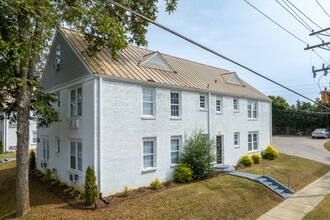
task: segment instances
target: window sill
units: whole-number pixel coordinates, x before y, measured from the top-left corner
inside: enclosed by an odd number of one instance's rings
[[[248,121],[258,121],[258,118],[248,118]]]
[[[205,108],[201,108],[198,110],[206,112],[209,110]]]
[[[142,173],[145,173],[154,172],[158,169],[155,167],[150,167],[152,168],[142,169]]]
[[[79,178],[82,174],[82,171],[75,170],[73,169],[69,169],[68,172],[70,174],[75,174],[79,176]]]
[[[152,116],[142,116],[141,119],[144,120],[156,120],[156,117]]]
[[[172,116],[171,115],[170,120],[182,120],[182,118],[178,116]]]
[[[216,115],[223,115],[223,112],[216,112]]]
[[[180,164],[172,164],[171,163],[170,168],[175,168],[179,167]]]
[[[233,147],[235,148],[233,149],[236,149],[241,148],[237,145]]]
[[[235,110],[232,112],[236,113],[239,113],[239,110]]]

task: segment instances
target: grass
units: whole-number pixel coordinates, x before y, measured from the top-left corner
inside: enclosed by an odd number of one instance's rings
[[[328,219],[329,217],[329,213],[330,213],[329,209],[330,205],[330,195],[328,195],[319,203],[317,207],[316,207],[303,218],[304,220],[313,219]],[[330,150],[330,141],[328,141],[324,144],[325,150],[326,148],[329,152]]]
[[[169,189],[156,191],[151,194],[140,197],[132,198],[116,203],[112,203],[108,206],[94,210],[87,210],[77,209],[67,203],[54,194],[50,192],[47,186],[33,180],[30,181],[30,197],[31,209],[22,219],[144,219],[148,218],[157,219],[255,219],[263,214],[278,204],[283,200],[272,192],[261,185],[245,179],[228,175],[224,175],[206,180],[182,185]],[[268,164],[279,169],[284,169],[291,174],[291,183],[293,190],[297,191],[328,172],[330,166],[313,161],[283,154],[280,154],[279,158],[273,161],[268,162]],[[0,210],[0,219],[15,218],[15,170],[16,162],[14,161],[0,165],[0,204],[6,204],[6,206],[2,206]],[[262,165],[258,164],[248,168],[242,169],[243,172],[258,173],[262,172]],[[279,177],[285,183],[287,177]],[[267,168],[265,172],[271,172],[272,168]]]

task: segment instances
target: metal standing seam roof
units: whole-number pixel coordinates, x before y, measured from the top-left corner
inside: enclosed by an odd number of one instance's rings
[[[236,73],[223,69],[176,57],[168,55],[142,48],[130,45],[120,52],[118,61],[113,61],[111,57],[111,53],[105,49],[99,52],[95,58],[90,57],[84,52],[87,48],[87,44],[82,33],[62,27],[59,30],[73,46],[90,69],[95,74],[103,74],[109,76],[127,79],[160,83],[169,86],[176,86],[199,90],[202,92],[208,91],[212,93],[241,97],[245,97],[262,100],[271,101],[268,97],[238,77]],[[143,61],[150,58],[154,53],[158,53],[170,68],[171,71],[155,67],[155,68],[143,65]],[[233,77],[237,77],[239,83],[234,83],[229,80]]]

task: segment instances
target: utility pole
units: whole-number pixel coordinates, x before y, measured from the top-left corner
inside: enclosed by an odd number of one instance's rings
[[[330,69],[330,65],[326,66],[324,63],[322,66],[323,67],[319,69],[315,69],[314,65],[312,68],[313,76],[313,78],[315,78],[317,73],[319,72],[323,72],[323,76],[327,76],[328,72]],[[307,45],[307,47],[303,49],[306,50],[317,48],[324,49],[330,51],[330,46],[329,48],[330,42],[324,42],[323,39],[321,44],[319,44],[311,46]],[[322,104],[326,104],[329,103],[330,91],[327,90],[327,88],[325,88],[324,91],[321,91],[321,102]],[[330,37],[330,33],[326,32],[330,30],[330,28],[326,28],[315,32],[313,31],[310,35],[310,36],[319,35]]]

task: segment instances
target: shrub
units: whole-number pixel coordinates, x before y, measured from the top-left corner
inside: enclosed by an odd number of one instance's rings
[[[155,190],[159,189],[163,187],[161,183],[157,177],[155,180],[150,183],[150,187]]]
[[[263,154],[263,158],[265,159],[274,160],[276,158],[278,158],[279,153],[277,149],[270,145],[269,144],[265,150],[264,150]]]
[[[262,156],[258,153],[253,153],[251,157],[254,163],[260,163],[262,160]]]
[[[168,180],[163,183],[163,184],[165,187],[169,187],[172,183],[172,180]]]
[[[46,183],[47,182],[51,181],[52,179],[52,170],[51,169],[47,169],[46,168],[45,173],[42,178],[42,180],[41,178],[42,182]]]
[[[96,178],[94,170],[94,168],[90,166],[89,165],[86,171],[85,182],[85,193],[84,191],[85,197],[85,201],[86,205],[90,205],[96,202],[96,201],[99,197],[99,194],[98,189],[96,183]]]
[[[202,131],[198,131],[193,133],[191,137],[185,137],[185,142],[182,154],[180,156],[180,163],[186,164],[192,171],[192,179],[200,179],[212,176],[214,172],[213,162],[215,161],[215,154],[214,150],[215,148],[214,139],[210,140],[207,136],[202,133]]]
[[[176,181],[181,182],[183,183],[188,182],[193,180],[192,176],[193,172],[188,166],[184,164],[180,164],[180,166],[175,170],[174,177]]]
[[[36,157],[35,152],[33,149],[30,153],[29,162],[29,167],[31,171],[35,170],[36,168]]]
[[[2,141],[0,139],[0,154],[4,153],[4,146]]]
[[[124,190],[122,194],[127,197],[132,194],[133,190],[131,189],[127,186],[126,187],[125,185]]]
[[[254,162],[250,155],[245,155],[241,157],[240,162],[242,165],[246,166],[250,166],[254,164]]]

